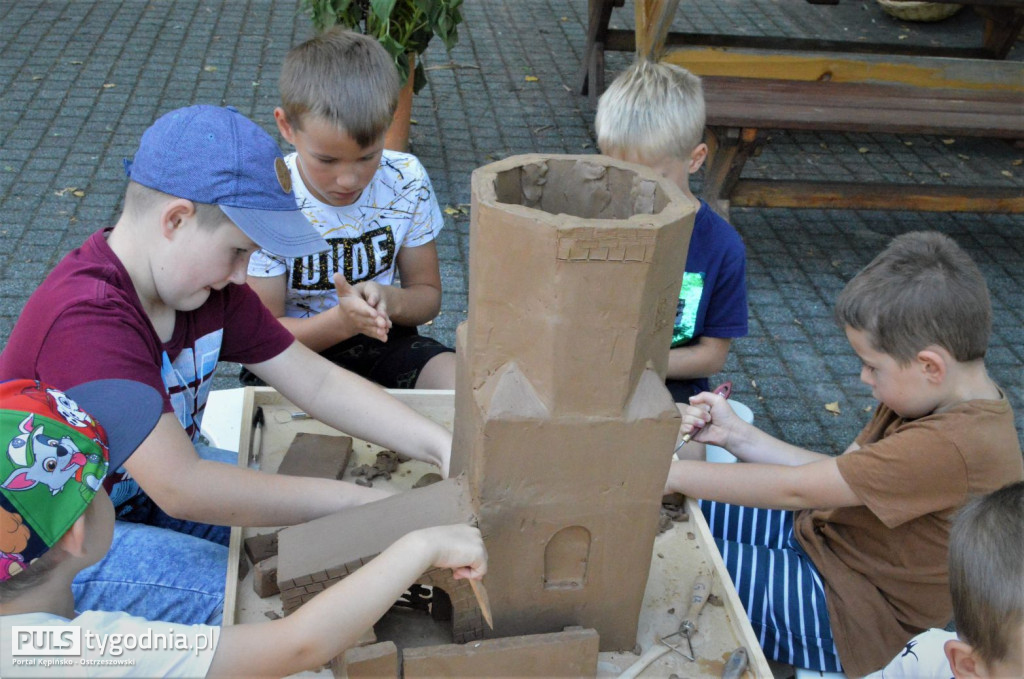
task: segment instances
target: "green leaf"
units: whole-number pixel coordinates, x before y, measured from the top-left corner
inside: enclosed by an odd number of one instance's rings
[[[370,8],[374,15],[383,23],[389,22],[397,0],[370,0]]]

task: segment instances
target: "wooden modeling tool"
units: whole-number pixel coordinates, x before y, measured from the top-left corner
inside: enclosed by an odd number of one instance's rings
[[[724,667],[722,675],[722,679],[740,679],[748,666],[748,655],[745,648],[740,647],[733,651]]]
[[[728,399],[731,393],[732,384],[731,381],[726,381],[714,389],[713,393],[721,395],[725,398]],[[681,447],[690,441],[700,428],[696,428],[682,437],[674,450],[674,453],[678,452]]]
[[[692,637],[698,630],[697,619],[707,600],[712,584],[713,573],[702,571],[695,580],[692,587],[690,605],[681,623],[679,631],[686,638],[691,660],[695,660],[692,644]]]
[[[475,597],[483,615],[485,621],[493,631],[493,621],[488,594],[481,580],[470,579],[469,582]]]

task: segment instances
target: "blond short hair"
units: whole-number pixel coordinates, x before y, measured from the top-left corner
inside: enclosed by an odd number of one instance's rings
[[[310,113],[345,132],[362,147],[370,146],[384,134],[392,122],[400,89],[398,72],[391,57],[381,44],[371,37],[336,26],[292,48],[284,59],[279,82],[282,108],[290,125],[301,130],[303,117]]]
[[[687,160],[703,139],[706,115],[704,97],[700,78],[683,68],[667,63],[638,59],[626,70],[619,74],[599,99],[595,122],[598,143],[603,153],[628,152],[643,157],[655,158],[669,156]]]

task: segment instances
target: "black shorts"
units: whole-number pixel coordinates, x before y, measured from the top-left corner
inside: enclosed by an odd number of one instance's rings
[[[419,335],[415,327],[394,325],[391,329],[386,343],[364,335],[357,335],[324,350],[319,353],[332,362],[387,388],[413,389],[422,369],[433,357],[453,350],[431,338]],[[239,379],[243,386],[265,386],[260,379],[243,367]]]

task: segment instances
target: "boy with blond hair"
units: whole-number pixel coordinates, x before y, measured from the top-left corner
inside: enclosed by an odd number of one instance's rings
[[[121,676],[162,677],[283,676],[318,668],[354,644],[422,573],[432,567],[452,569],[455,578],[480,579],[486,571],[486,556],[478,529],[465,525],[444,526],[409,532],[356,572],[317,595],[292,615],[278,620],[224,627],[156,622],[124,613],[77,609],[70,585],[79,572],[100,560],[108,550],[114,530],[114,510],[103,485],[108,471],[121,466],[159,421],[162,396],[150,386],[123,380],[105,380],[78,385],[66,394],[33,380],[12,380],[0,384],[0,441],[9,451],[0,462],[0,475],[8,480],[0,487],[0,515],[11,518],[16,529],[3,533],[4,545],[15,540],[14,551],[0,554],[5,567],[0,572],[0,633],[7,649],[0,656],[0,675],[6,678],[50,676]],[[63,647],[78,628],[79,656],[67,658],[73,665],[54,665],[39,629],[46,629]]]
[[[948,679],[951,673],[957,679],[998,679],[1024,677],[1024,482],[1016,482],[987,495],[972,499],[955,517],[949,539],[949,572],[955,633],[935,628],[914,637],[888,665],[868,679]]]
[[[947,624],[951,614],[946,561],[951,516],[971,497],[1024,477],[1021,453],[1009,401],[987,373],[984,360],[991,323],[991,306],[984,278],[969,256],[948,237],[931,231],[901,234],[842,290],[835,313],[862,365],[861,378],[880,402],[872,419],[842,455],[835,457],[786,444],[736,417],[723,397],[705,392],[691,399],[682,427],[699,440],[725,448],[745,464],[713,464],[684,460],[673,463],[665,489],[698,497],[753,626],[769,658],[803,667],[860,676],[880,668],[917,632]]]
[[[296,148],[286,159],[298,206],[331,247],[318,257],[296,257],[268,248],[253,254],[248,269],[249,283],[273,314],[304,344],[332,361],[388,388],[454,389],[454,353],[441,343],[418,334],[416,326],[432,320],[440,310],[442,291],[436,242],[444,222],[427,173],[414,155],[385,149],[385,134],[393,119],[399,91],[398,75],[392,59],[376,39],[337,26],[289,50],[280,78],[281,105],[273,113],[282,137]],[[245,369],[240,376],[243,384],[257,383]]]
[[[447,470],[451,447],[451,432],[419,414],[367,380],[335,366],[297,342],[244,283],[249,256],[261,245],[295,257],[314,256],[328,246],[296,207],[281,153],[271,136],[233,108],[196,105],[164,114],[144,133],[133,160],[125,165],[129,178],[123,212],[112,229],[100,229],[59,263],[28,301],[0,357],[0,379],[32,378],[64,388],[99,378],[123,378],[148,384],[163,393],[163,416],[126,465],[112,492],[119,519],[109,557],[77,576],[74,595],[82,608],[125,611],[150,619],[189,623],[217,623],[222,613],[227,562],[227,526],[279,526],[300,523],[388,495],[381,490],[339,481],[263,473],[237,465],[237,454],[207,448],[199,441],[202,419],[219,359],[242,363],[299,408],[332,427]]]
[[[651,167],[676,184],[693,202],[698,202],[690,188],[690,177],[702,167],[709,150],[704,142],[705,108],[700,78],[675,65],[639,59],[613,81],[599,99],[595,122],[598,144],[602,153],[615,158]],[[692,232],[679,298],[668,364],[666,385],[677,403],[686,404],[690,396],[709,389],[708,377],[722,370],[734,338],[746,336],[748,327],[744,244],[736,230],[701,199]],[[687,458],[703,457],[703,445],[689,444],[679,452]]]

